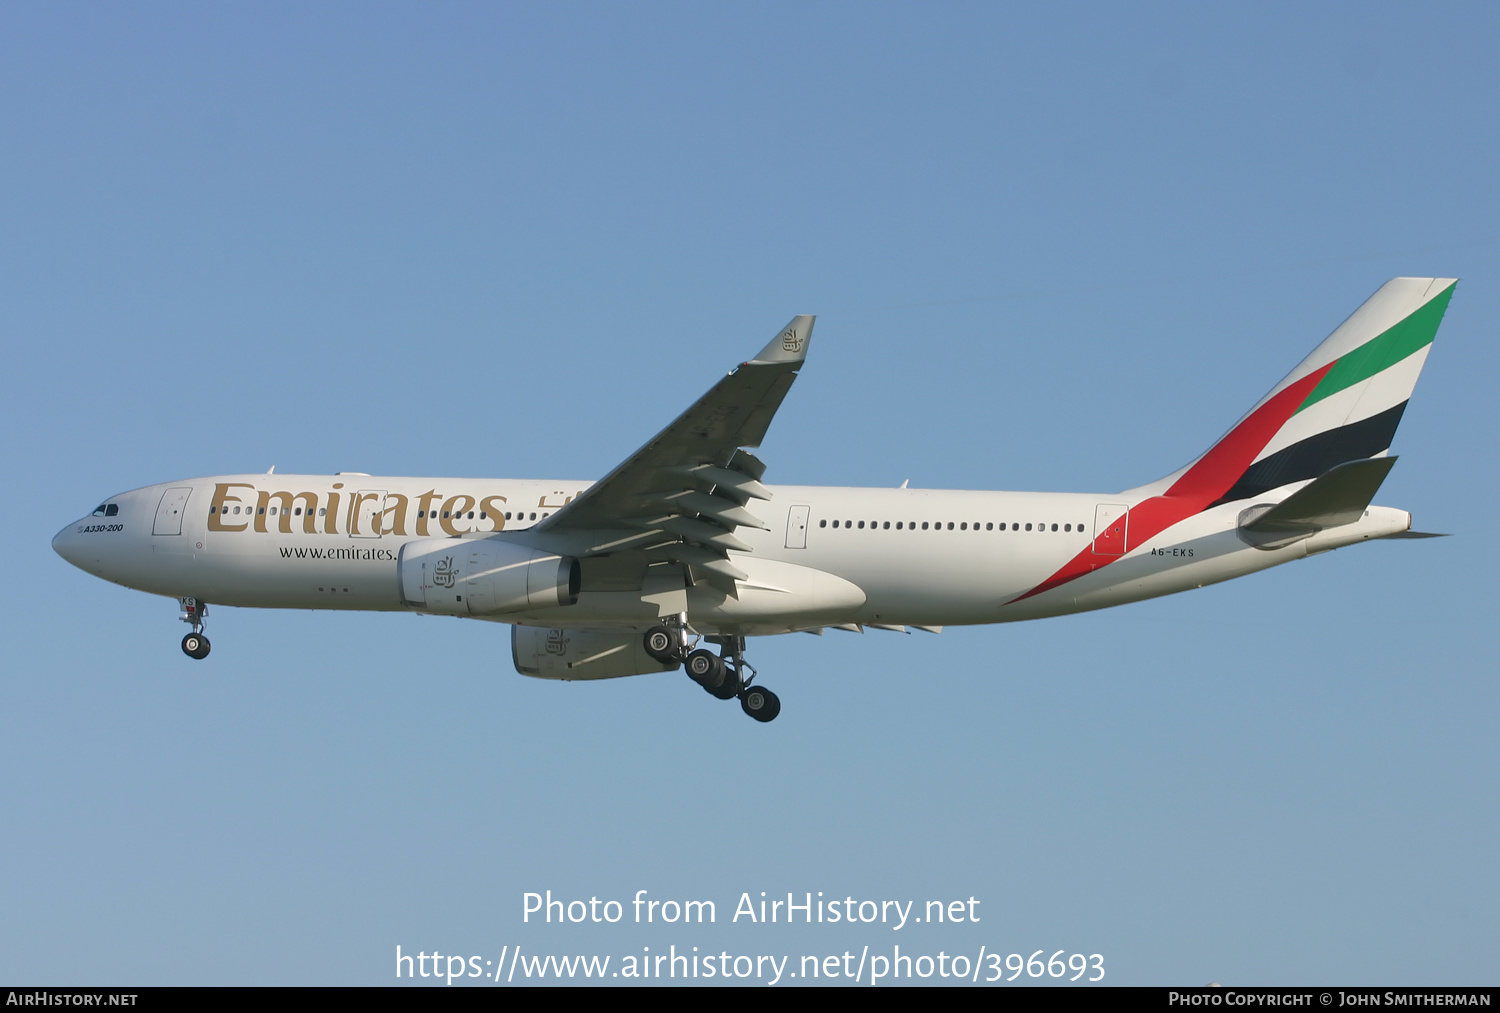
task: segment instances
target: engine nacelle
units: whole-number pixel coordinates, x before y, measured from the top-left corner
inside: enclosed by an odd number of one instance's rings
[[[681,663],[663,664],[646,653],[641,631],[610,629],[552,629],[522,626],[512,626],[513,657],[517,672],[531,677],[564,680],[587,680],[611,678],[677,670]]]
[[[575,604],[581,586],[579,561],[495,538],[471,539],[424,539],[404,544],[397,564],[404,603],[411,608],[428,613],[463,616],[492,616]]]

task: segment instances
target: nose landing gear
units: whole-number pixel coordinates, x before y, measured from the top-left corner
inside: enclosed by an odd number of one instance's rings
[[[192,632],[183,637],[181,646],[184,653],[195,660],[201,660],[207,657],[211,649],[211,645],[207,637],[202,632],[206,624],[207,605],[191,597],[182,597],[179,602],[182,612],[181,620],[192,625]]]

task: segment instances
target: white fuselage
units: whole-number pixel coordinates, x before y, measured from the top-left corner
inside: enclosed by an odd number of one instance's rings
[[[849,623],[936,626],[1017,621],[1099,608],[1203,586],[1321,551],[1408,529],[1407,512],[1371,506],[1360,519],[1270,551],[1248,545],[1236,532],[1244,502],[1214,507],[1186,518],[1138,545],[1126,535],[1118,553],[1093,554],[1104,520],[1135,504],[1131,495],[780,486],[771,488],[772,500],[749,505],[769,530],[738,529],[751,551],[730,553],[731,561],[748,575],[735,597],[702,583],[687,589],[687,612],[698,631],[754,636]],[[589,486],[589,482],[276,475],[219,476],[151,486],[113,497],[114,515],[86,517],[60,531],[53,544],[66,559],[97,576],[150,593],[230,606],[405,611],[397,566],[401,546],[416,539],[498,537],[569,555],[579,549],[532,528]],[[622,556],[582,553],[582,588],[576,604],[479,618],[552,627],[649,626],[659,615],[652,572]],[[1068,565],[1086,572],[1040,593],[1027,594]]]

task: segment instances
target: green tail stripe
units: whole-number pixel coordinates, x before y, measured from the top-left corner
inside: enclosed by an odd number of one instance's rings
[[[1451,284],[1447,289],[1383,333],[1341,357],[1308,396],[1298,410],[1302,411],[1321,400],[1377,374],[1431,343],[1440,324],[1455,287]]]

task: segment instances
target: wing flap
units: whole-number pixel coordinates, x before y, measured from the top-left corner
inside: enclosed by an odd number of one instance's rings
[[[741,472],[709,465],[665,469],[666,473],[687,477],[700,486],[714,489],[716,495],[733,495],[741,506],[750,499],[768,500],[772,497],[768,490],[755,479]],[[736,458],[749,457],[740,453]]]

